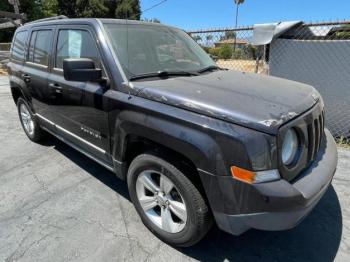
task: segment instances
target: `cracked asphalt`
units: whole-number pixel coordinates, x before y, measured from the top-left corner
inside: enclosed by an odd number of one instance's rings
[[[191,248],[174,248],[165,244],[152,235],[142,224],[129,198],[125,182],[120,181],[110,172],[54,138],[50,138],[43,144],[32,143],[25,135],[21,128],[16,108],[11,98],[7,77],[0,77],[0,261],[171,261],[187,261],[191,260],[210,261],[254,261],[258,260],[275,261],[350,261],[350,151],[339,148],[339,166],[332,186],[312,213],[296,229],[280,232],[267,232],[251,230],[239,237],[232,236],[221,231],[214,227],[203,241]]]

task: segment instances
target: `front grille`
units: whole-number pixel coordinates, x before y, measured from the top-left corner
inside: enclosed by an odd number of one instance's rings
[[[314,161],[320,147],[321,142],[324,131],[324,114],[322,111],[321,114],[317,117],[309,124],[307,125],[308,145],[307,149],[308,153],[307,163]]]
[[[301,116],[286,124],[279,130],[278,146],[279,170],[281,175],[286,179],[290,181],[294,179],[316,159],[321,146],[322,140],[324,133],[324,119],[323,104],[317,103],[314,107],[307,112]],[[283,138],[286,131],[291,128],[294,128],[297,132],[299,136],[301,142],[300,146],[297,160],[290,166],[285,166],[282,161],[281,156],[281,147],[283,142]]]

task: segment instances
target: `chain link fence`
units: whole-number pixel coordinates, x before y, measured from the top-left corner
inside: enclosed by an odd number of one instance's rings
[[[203,48],[207,52],[214,58],[220,67],[247,72],[266,74],[301,82],[312,85],[320,92],[324,99],[326,107],[326,123],[335,138],[341,143],[350,144],[350,21],[337,22],[317,23],[305,24],[301,23],[291,28],[272,40],[271,44],[260,46],[255,46],[251,44],[253,37],[254,27],[244,27],[233,29],[224,29],[202,30],[188,32]]]
[[[257,47],[250,44],[250,42],[253,36],[253,27],[242,27],[235,29],[223,29],[203,30],[188,32],[196,42],[202,46],[204,50],[214,58],[219,66],[229,69],[243,71],[247,72],[266,73],[266,69],[262,58],[264,47]]]

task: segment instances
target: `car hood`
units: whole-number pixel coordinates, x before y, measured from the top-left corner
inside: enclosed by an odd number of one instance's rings
[[[281,125],[311,108],[320,98],[319,93],[311,86],[279,78],[235,71],[218,71],[194,77],[179,77],[162,80],[135,82],[129,83],[133,90],[133,94],[144,98],[153,100],[223,120],[272,134],[276,134]]]

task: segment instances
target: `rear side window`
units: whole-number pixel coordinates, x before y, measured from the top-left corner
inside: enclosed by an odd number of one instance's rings
[[[27,61],[37,64],[48,66],[49,60],[49,56],[51,47],[52,35],[52,31],[50,30],[42,30],[38,31],[33,31],[30,42],[29,46],[28,59]]]
[[[74,30],[71,29],[67,30],[60,30],[59,32],[57,45],[56,56],[56,63],[55,67],[62,69],[63,67],[63,60],[69,58],[88,58],[92,59],[95,63],[96,67],[101,67],[101,62],[98,50],[94,40],[89,32],[84,30]]]
[[[25,44],[28,33],[27,31],[22,31],[17,33],[13,41],[12,49],[11,54],[11,58],[22,62],[23,60],[24,62]]]

